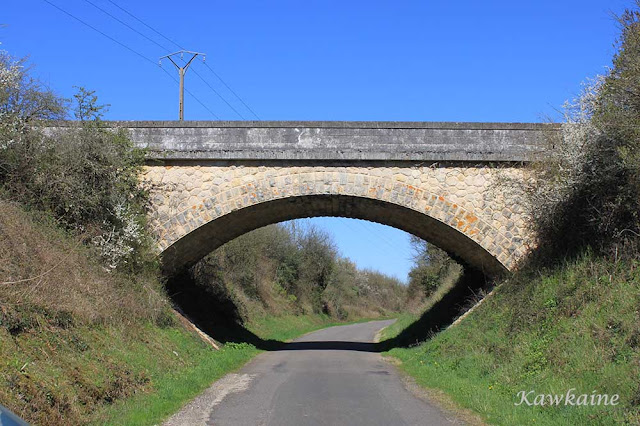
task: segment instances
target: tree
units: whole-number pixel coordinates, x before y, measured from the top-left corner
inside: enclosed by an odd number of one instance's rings
[[[411,243],[414,254],[414,265],[409,273],[409,283],[406,296],[410,299],[421,298],[426,298],[433,294],[441,284],[450,267],[455,263],[448,255],[445,251],[430,243],[415,236],[411,236]]]

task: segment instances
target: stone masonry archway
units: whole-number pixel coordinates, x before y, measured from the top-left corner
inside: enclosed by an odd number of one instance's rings
[[[470,265],[492,275],[511,269],[527,250],[520,232],[523,227],[518,208],[510,205],[490,186],[497,174],[512,173],[518,169],[461,166],[365,167],[317,166],[309,167],[299,166],[279,167],[205,163],[147,167],[146,180],[157,183],[154,198],[154,229],[165,268],[171,271],[193,264],[209,252],[236,237],[267,224],[298,218],[320,216],[337,216],[369,220],[399,228],[432,242]]]

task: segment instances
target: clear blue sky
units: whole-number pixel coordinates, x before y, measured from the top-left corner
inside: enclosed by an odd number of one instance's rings
[[[617,30],[613,15],[632,5],[631,0],[443,1],[207,1],[177,2],[112,0],[184,48],[207,53],[207,62],[262,120],[344,120],[489,121],[529,122],[556,116],[563,102],[578,92],[581,80],[602,72],[611,62]],[[168,49],[159,47],[92,6],[87,0],[48,0],[146,57],[148,61],[90,29],[42,0],[5,1],[0,12],[0,46],[15,56],[29,56],[36,67],[34,72],[60,94],[70,98],[74,85],[96,90],[102,102],[112,104],[108,119],[164,120],[177,118],[177,85],[156,65],[159,57],[178,48],[106,0],[89,0]],[[409,267],[407,234],[373,224],[337,219],[316,219],[319,225],[333,230],[340,249],[359,263],[404,278]],[[187,74],[187,88],[221,119],[241,118],[192,73]],[[199,62],[193,66],[245,119],[253,115]],[[187,95],[185,119],[213,119],[212,114]],[[173,66],[164,61],[163,67],[175,76]]]

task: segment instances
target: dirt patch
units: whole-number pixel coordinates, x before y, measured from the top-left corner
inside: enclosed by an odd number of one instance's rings
[[[231,373],[219,380],[166,421],[162,426],[187,426],[206,425],[210,424],[209,419],[214,408],[227,396],[231,394],[247,390],[255,375]]]

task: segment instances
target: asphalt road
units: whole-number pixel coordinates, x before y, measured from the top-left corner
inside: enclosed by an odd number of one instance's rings
[[[460,423],[430,403],[417,397],[406,389],[395,367],[383,360],[380,354],[372,352],[375,333],[393,321],[375,321],[366,323],[334,327],[311,333],[287,345],[281,350],[264,353],[258,356],[237,373],[227,375],[172,417],[165,425],[262,425],[285,426],[324,425],[448,425]]]

